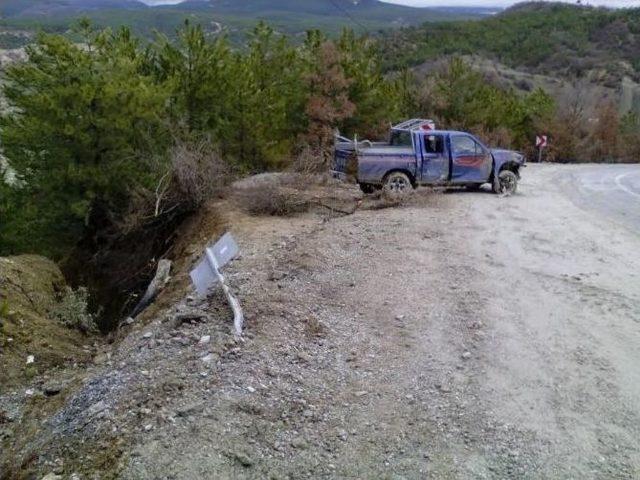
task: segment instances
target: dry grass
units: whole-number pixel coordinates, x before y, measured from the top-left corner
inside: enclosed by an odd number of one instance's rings
[[[264,184],[250,191],[243,192],[237,196],[241,206],[246,212],[252,215],[281,216],[288,216],[307,211],[311,208],[311,202],[300,195],[299,191],[292,189],[285,190],[275,185]]]
[[[240,183],[234,195],[235,201],[243,210],[252,215],[261,216],[289,216],[308,211],[313,206],[313,201],[306,193],[310,186],[318,184],[318,177],[310,174],[291,173],[283,174],[264,174],[255,176]]]
[[[442,196],[440,191],[435,189],[422,187],[400,194],[394,194],[382,189],[377,191],[372,194],[365,196],[361,208],[367,210],[379,210],[389,208],[427,206],[438,206]]]
[[[186,202],[194,207],[198,207],[211,198],[218,194],[230,178],[230,171],[228,165],[221,157],[217,150],[206,140],[192,143],[176,143],[171,152],[171,161],[172,167],[171,174],[173,178],[173,187],[182,202]]]

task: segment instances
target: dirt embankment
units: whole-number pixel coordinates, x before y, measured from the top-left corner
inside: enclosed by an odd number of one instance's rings
[[[90,358],[90,349],[82,346],[91,343],[91,339],[77,331],[66,327],[54,318],[54,314],[65,291],[65,281],[58,267],[52,262],[35,254],[10,257],[0,257],[0,353],[2,357],[2,367],[0,371],[0,383],[4,390],[27,385],[33,379],[53,368],[70,366],[74,363],[80,363]]]
[[[154,307],[140,324],[129,326],[122,342],[104,354],[104,364],[95,366],[82,386],[14,455],[22,461],[22,470],[92,478],[390,478],[533,478],[635,479],[640,475],[640,379],[637,372],[640,316],[638,237],[622,227],[572,204],[554,181],[560,167],[527,168],[519,194],[510,198],[460,191],[425,198],[421,203],[381,210],[358,210],[354,214],[306,213],[287,218],[249,216],[228,208],[234,222],[228,224],[243,253],[225,271],[248,316],[244,341],[232,338],[229,310],[219,293],[202,302],[188,295]],[[209,237],[203,233],[200,243],[194,243],[185,266],[196,258]],[[187,283],[185,268],[173,281]]]

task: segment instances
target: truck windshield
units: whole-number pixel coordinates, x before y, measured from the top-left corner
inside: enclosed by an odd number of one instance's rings
[[[391,135],[390,144],[392,146],[407,146],[412,147],[411,133],[406,131],[393,131]]]

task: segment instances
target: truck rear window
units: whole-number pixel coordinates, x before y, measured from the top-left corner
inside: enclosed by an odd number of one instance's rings
[[[404,131],[393,131],[391,135],[390,144],[392,146],[405,146],[412,147],[411,133]]]

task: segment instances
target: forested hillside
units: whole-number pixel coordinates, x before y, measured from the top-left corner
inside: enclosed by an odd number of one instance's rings
[[[637,80],[640,76],[640,9],[618,9],[614,10],[556,3],[529,2],[518,5],[496,16],[479,21],[468,21],[449,23],[426,24],[388,33],[384,36],[382,49],[387,67],[392,69],[419,64],[443,55],[477,54],[493,58],[509,66],[556,76],[579,76],[594,70],[598,70],[604,83],[616,85],[625,74]]]
[[[127,25],[137,34],[150,38],[156,30],[169,35],[174,35],[176,30],[187,17],[191,22],[201,24],[205,32],[212,33],[226,32],[239,43],[244,34],[252,29],[259,20],[266,21],[280,32],[302,36],[306,30],[318,28],[328,33],[337,34],[343,27],[349,27],[361,32],[419,24],[425,22],[479,18],[489,11],[482,8],[471,9],[445,8],[432,9],[414,8],[371,0],[356,2],[345,0],[250,0],[241,2],[228,0],[208,1],[192,0],[176,5],[150,7],[137,0],[9,0],[0,4],[0,25],[8,29],[28,29],[63,33],[81,16],[89,17],[96,26],[117,28]],[[6,35],[5,46],[10,41]]]

